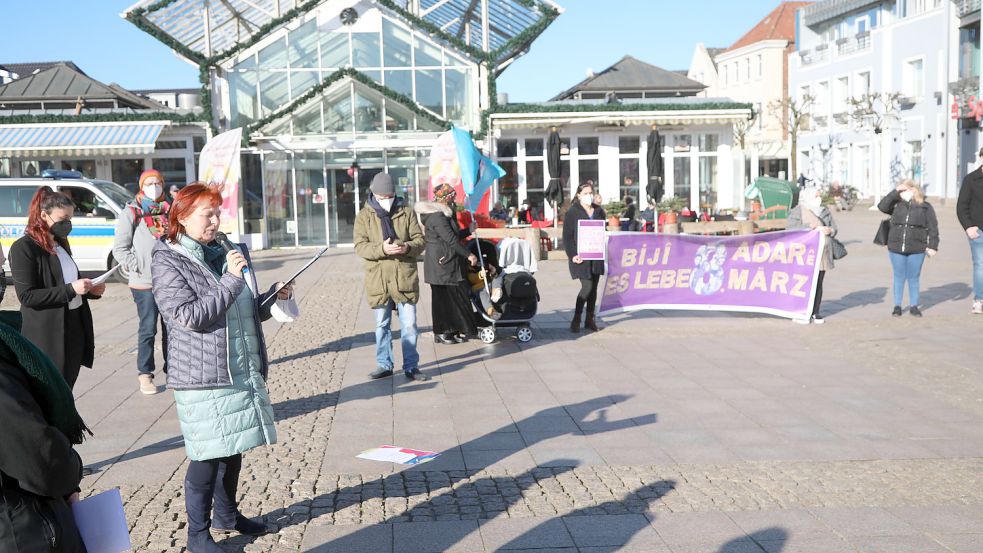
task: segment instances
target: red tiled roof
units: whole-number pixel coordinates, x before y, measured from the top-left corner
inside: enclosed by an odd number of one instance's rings
[[[763,40],[786,40],[793,44],[795,40],[795,11],[812,3],[810,2],[783,2],[736,42],[727,49],[727,51],[735,50]]]

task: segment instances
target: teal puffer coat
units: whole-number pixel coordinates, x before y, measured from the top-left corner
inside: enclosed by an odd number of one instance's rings
[[[228,303],[224,303],[224,325],[225,359],[215,359],[215,365],[227,365],[228,384],[216,385],[182,386],[174,391],[177,412],[189,459],[198,461],[231,456],[259,446],[277,443],[273,411],[265,381],[265,347],[257,313],[257,301],[247,286],[242,286]],[[181,244],[169,244],[170,250],[199,262],[193,264],[193,269],[207,272],[216,287],[222,287],[221,278],[206,266],[200,245],[182,236]],[[178,321],[163,314],[169,330]],[[172,362],[171,369],[183,370]]]

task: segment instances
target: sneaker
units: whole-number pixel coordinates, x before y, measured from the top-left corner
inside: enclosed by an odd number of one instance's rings
[[[911,316],[918,317],[922,317],[922,314],[918,306],[914,305],[910,307],[909,312]]]
[[[430,377],[421,372],[419,369],[413,369],[409,371],[404,371],[404,374],[408,379],[422,382],[429,381]]]
[[[815,316],[811,319],[814,324],[821,325],[825,323],[825,319],[819,316]]]
[[[971,312],[973,314],[983,314],[983,300],[975,300]]]
[[[901,306],[900,306],[895,305],[892,311],[892,316],[897,317],[901,317],[903,312]]]
[[[392,376],[393,370],[389,368],[379,367],[374,371],[368,374],[369,378],[373,380],[387,377]]]
[[[806,325],[810,324],[811,320],[811,318],[797,318],[792,320],[797,324]]]
[[[153,374],[142,374],[138,376],[139,380],[139,384],[141,393],[148,395],[153,395],[158,393],[158,387],[153,383]]]

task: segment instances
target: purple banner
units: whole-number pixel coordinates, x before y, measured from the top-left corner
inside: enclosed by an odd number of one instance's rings
[[[607,274],[600,307],[601,315],[650,308],[758,312],[793,318],[806,318],[811,311],[819,265],[824,239],[820,231],[800,230],[725,237],[636,233],[609,233],[607,244]]]

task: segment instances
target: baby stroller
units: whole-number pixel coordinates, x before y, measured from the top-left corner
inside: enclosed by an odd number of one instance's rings
[[[501,315],[499,319],[491,318],[476,301],[474,306],[478,321],[478,338],[488,345],[495,341],[498,329],[505,328],[514,328],[516,338],[523,343],[532,341],[533,333],[530,322],[537,312],[539,297],[535,278],[536,262],[532,257],[532,250],[523,239],[506,238],[496,248],[493,243],[483,240],[472,240],[469,244],[469,250],[479,258],[479,263],[483,268],[494,267],[498,275],[502,275],[502,296],[493,305]],[[491,294],[490,278],[484,278],[485,293]]]

